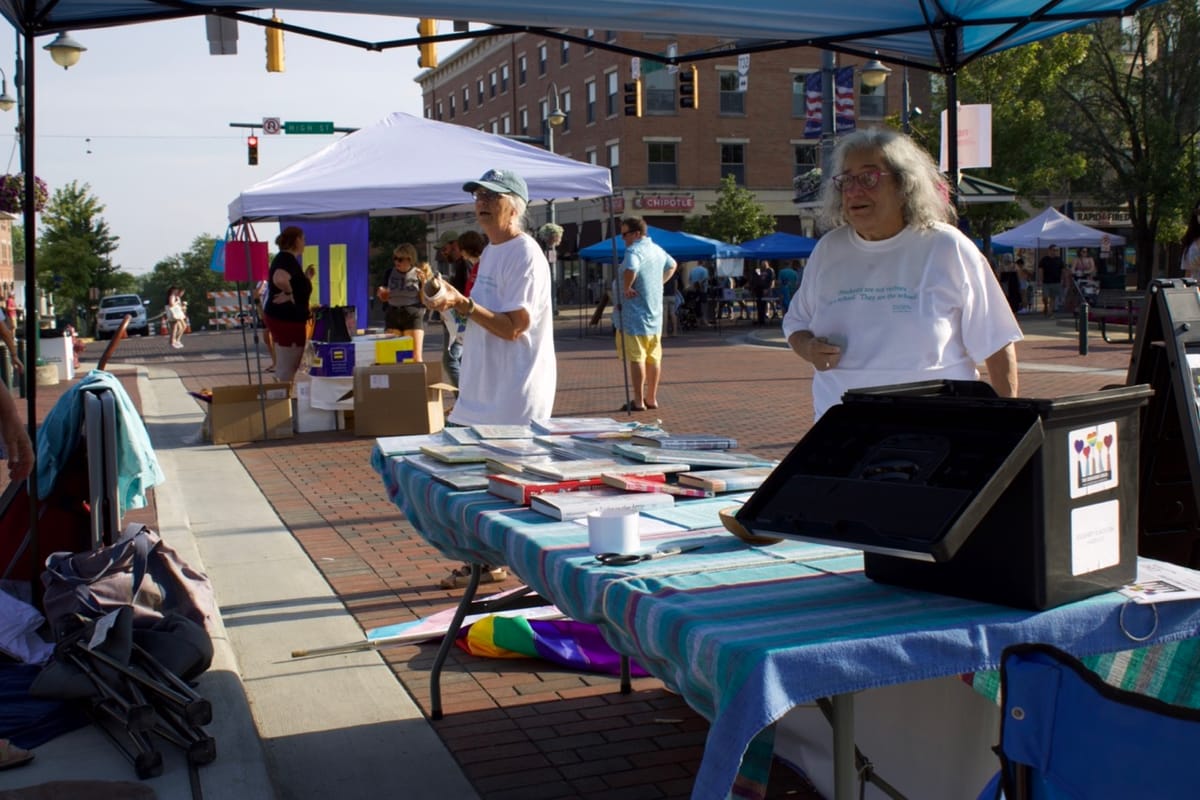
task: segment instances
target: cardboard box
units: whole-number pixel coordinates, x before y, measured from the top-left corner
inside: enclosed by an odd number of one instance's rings
[[[264,440],[263,411],[266,417],[266,438],[271,439],[287,438],[293,436],[292,407],[289,383],[269,383],[261,386],[251,385],[220,386],[212,388],[212,400],[209,406],[209,420],[212,442],[216,444],[257,441]]]
[[[407,364],[377,365],[356,368],[354,376],[354,431],[356,436],[382,436],[433,433],[444,429],[444,417],[442,391],[453,388],[441,383],[441,366],[436,362]]]
[[[354,408],[353,393],[354,380],[352,376],[331,378],[316,376],[310,376],[310,403],[314,409],[329,411],[348,411]]]
[[[405,336],[380,339],[375,342],[375,363],[381,365],[403,363],[412,363],[414,358],[414,341],[412,337]]]
[[[355,347],[354,343],[335,343],[313,342],[313,358],[310,367],[310,374],[319,377],[348,377],[353,375],[353,371],[356,364]]]

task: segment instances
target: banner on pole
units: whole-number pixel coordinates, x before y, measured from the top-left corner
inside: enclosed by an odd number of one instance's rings
[[[856,128],[855,98],[854,85],[854,67],[844,67],[837,70],[835,84],[835,95],[834,102],[835,106],[836,134],[842,134],[853,132]]]
[[[808,73],[805,79],[805,125],[804,134],[805,138],[818,138],[822,135],[823,113],[822,84],[822,73],[818,72]]]

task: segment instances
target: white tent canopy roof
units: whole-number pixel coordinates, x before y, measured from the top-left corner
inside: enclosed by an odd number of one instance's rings
[[[611,194],[610,170],[604,167],[583,163],[533,146],[467,127],[425,119],[402,113],[394,113],[377,123],[356,131],[243,191],[228,207],[230,222],[264,220],[307,215],[332,216],[359,212],[415,213],[465,205],[471,201],[462,186],[493,168],[511,170],[526,180],[531,201],[604,196]]]
[[[1112,245],[1123,245],[1125,241],[1124,237],[1086,226],[1067,217],[1052,207],[1047,207],[1044,211],[1014,228],[992,237],[992,242],[1013,247],[1040,248],[1056,245],[1063,247],[1078,247],[1082,246],[1099,247],[1106,236]]]

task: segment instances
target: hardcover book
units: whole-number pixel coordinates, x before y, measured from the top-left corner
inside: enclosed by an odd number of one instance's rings
[[[606,488],[539,494],[532,497],[530,504],[531,509],[556,519],[571,520],[585,517],[592,511],[618,509],[646,509],[674,505],[674,499],[672,495],[660,493],[628,493]]]
[[[533,455],[547,455],[551,452],[550,448],[537,443],[530,439],[501,439],[480,440],[479,444],[503,456],[517,456],[521,457]]]
[[[771,472],[773,468],[765,466],[761,467],[752,467],[709,470],[705,471],[680,473],[678,479],[680,483],[705,489],[716,493],[757,489]]]
[[[491,474],[486,483],[488,492],[522,505],[529,505],[533,496],[549,492],[565,492],[598,487],[603,484],[599,478],[594,478],[575,480],[552,480],[520,475],[502,474]]]
[[[737,440],[724,435],[701,433],[685,433],[673,434],[662,431],[646,431],[634,434],[630,440],[630,444],[679,450],[727,450],[736,448],[738,444]]]
[[[609,431],[631,430],[638,424],[631,422],[620,422],[611,418],[579,417],[563,417],[544,420],[533,420],[532,427],[540,434],[570,434]]]
[[[481,463],[496,454],[492,451],[479,445],[441,445],[439,446],[421,446],[420,452],[433,458],[448,463]]]
[[[471,491],[488,488],[489,482],[489,477],[486,471],[481,468],[476,467],[468,469],[446,471],[432,475],[434,480],[447,485],[458,491]]]
[[[598,478],[605,473],[619,474],[658,473],[679,472],[688,470],[690,466],[680,463],[656,463],[651,467],[638,463],[620,463],[611,459],[583,459],[572,461],[557,461],[541,464],[530,464],[526,466],[526,472],[558,480]]]
[[[626,491],[645,492],[657,492],[686,497],[712,497],[714,492],[697,487],[666,483],[664,474],[640,474],[632,475],[605,473],[601,477],[604,484],[608,486]]]
[[[531,439],[534,435],[533,429],[525,425],[480,424],[470,426],[479,439]]]
[[[648,463],[655,463],[658,470],[657,461],[687,462],[692,468],[701,467],[721,467],[728,468],[758,466],[774,466],[776,462],[749,454],[734,453],[726,451],[700,450],[675,450],[656,447],[647,447],[633,444],[617,443],[613,445],[614,452],[624,457]]]

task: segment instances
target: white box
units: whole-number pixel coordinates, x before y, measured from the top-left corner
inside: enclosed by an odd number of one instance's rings
[[[318,409],[312,406],[312,392],[311,379],[302,379],[298,376],[294,383],[295,401],[294,425],[296,433],[302,433],[338,430],[338,411]]]
[[[73,337],[65,335],[61,337],[47,338],[41,338],[39,344],[39,355],[46,363],[56,365],[59,381],[72,380],[75,374],[74,363]]]
[[[311,376],[311,405],[313,409],[329,411],[352,411],[354,407],[353,391],[354,387],[354,377],[325,377]]]

